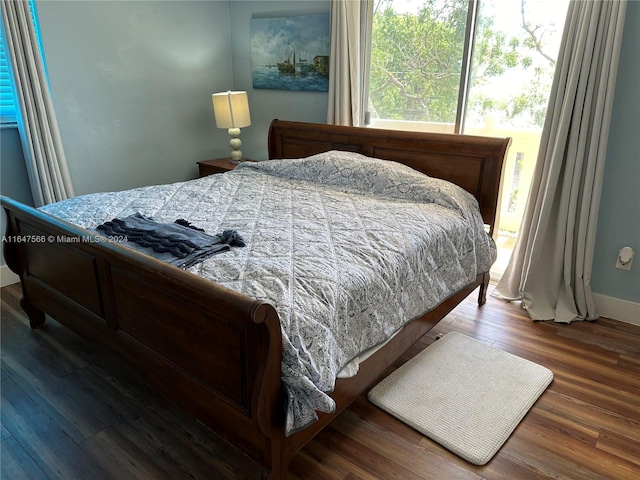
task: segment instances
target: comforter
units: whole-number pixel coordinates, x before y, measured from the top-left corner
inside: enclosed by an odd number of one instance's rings
[[[302,159],[241,163],[234,171],[179,183],[139,188],[127,191],[91,194],[44,206],[41,210],[90,230],[107,221],[138,213],[167,224],[181,218],[211,234],[228,229],[236,230],[245,239],[246,247],[222,251],[187,270],[245,295],[272,303],[280,317],[283,344],[282,379],[287,395],[286,433],[291,434],[317,419],[316,411],[331,412],[335,406],[331,396],[338,372],[361,352],[382,343],[403,326],[488,271],[496,256],[496,245],[485,231],[475,198],[455,184],[423,175],[404,165],[347,152],[332,151]]]

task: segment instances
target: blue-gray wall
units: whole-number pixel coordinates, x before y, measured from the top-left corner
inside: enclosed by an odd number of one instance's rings
[[[228,89],[248,90],[253,124],[242,131],[243,151],[246,156],[259,159],[267,157],[266,133],[272,118],[317,122],[326,122],[327,95],[323,93],[253,90],[251,83],[250,22],[252,15],[258,16],[329,11],[329,0],[287,1],[213,1],[71,2],[47,0],[37,2],[54,102],[76,193],[124,189],[136,186],[177,181],[196,176],[196,160],[228,155],[228,139],[226,132],[215,128],[209,94]],[[640,43],[640,2],[628,2],[625,28],[609,143],[591,284],[595,293],[640,303],[640,147],[637,129],[640,124],[640,111],[637,87],[640,83],[637,47]],[[6,158],[21,158],[21,146],[15,139],[6,141],[7,133],[2,129],[2,190],[7,185],[24,193],[28,191],[23,170],[5,167]],[[638,254],[631,272],[614,269],[618,248],[631,245]]]
[[[253,125],[242,130],[243,152],[249,158],[264,159],[267,154],[267,129],[273,117],[326,122],[327,93],[266,91],[252,90],[251,79],[250,20],[253,13],[275,11],[281,13],[302,12],[330,10],[328,1],[258,1],[254,2],[236,1],[56,1],[37,1],[37,6],[52,94],[71,175],[76,194],[109,190],[119,190],[145,185],[174,182],[194,178],[197,174],[196,161],[227,156],[230,150],[228,132],[215,127],[210,94],[231,89],[248,91]]]
[[[17,128],[0,128],[0,193],[30,206],[34,205],[28,179],[20,137]],[[0,233],[4,235],[6,224],[5,215],[3,211],[0,215]],[[0,266],[6,264],[3,254],[0,258]]]
[[[33,206],[33,198],[29,184],[25,162],[19,133],[17,128],[1,128],[0,133],[0,191],[11,198],[28,205]],[[4,225],[4,215],[0,218]],[[4,228],[0,231],[4,232]]]
[[[638,55],[640,44],[640,2],[630,0],[627,4],[627,9],[614,102],[611,126],[609,135],[602,195],[600,206],[592,276],[592,288],[594,292],[612,297],[640,303],[640,107],[640,61]],[[616,269],[615,264],[619,249],[624,246],[630,246],[635,250],[636,255],[630,271]]]
[[[125,189],[144,185],[175,182],[197,176],[196,161],[221,156],[229,149],[226,132],[215,129],[210,93],[233,88],[232,63],[230,57],[229,9],[226,1],[49,1],[36,2],[53,100],[72,180],[76,194],[100,191]]]

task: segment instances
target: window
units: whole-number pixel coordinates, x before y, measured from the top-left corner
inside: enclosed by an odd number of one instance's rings
[[[8,59],[6,53],[6,47],[4,41],[4,35],[0,35],[0,123],[15,123],[16,119],[16,115],[13,91],[10,74],[8,66]]]
[[[534,168],[557,56],[569,0],[381,0],[377,0],[374,9],[370,81],[369,110],[370,126],[381,128],[512,137],[513,141],[506,162],[498,229],[499,258],[493,273],[501,275],[510,255],[522,217]]]
[[[523,0],[507,2],[495,0],[377,0],[373,22],[369,109],[372,124],[388,126],[398,123],[397,128],[421,130],[462,132],[467,124],[472,128],[490,118],[500,117],[500,122],[517,127],[541,126],[543,122],[568,0]]]
[[[9,66],[10,59],[8,58],[4,34],[4,26],[0,30],[0,124],[16,124],[16,103],[14,97],[13,82]],[[29,0],[29,7],[32,20],[35,26],[36,35],[41,54],[43,52],[39,27],[34,2],[34,0]],[[46,63],[45,65],[45,75],[46,73]]]
[[[461,77],[465,68],[467,29],[467,19],[470,15],[468,0],[443,1],[437,6],[434,1],[416,2],[382,0],[375,6],[372,34],[372,50],[370,84],[370,116],[377,125],[392,129],[395,122],[399,128],[421,130],[426,128],[437,131],[454,131],[458,108]],[[390,125],[379,123],[391,120]]]

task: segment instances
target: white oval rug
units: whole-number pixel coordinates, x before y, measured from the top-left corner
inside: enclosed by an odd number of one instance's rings
[[[471,463],[483,466],[494,456],[538,398],[552,381],[554,375],[549,369],[456,332],[451,332],[435,342],[384,379],[369,392],[368,397],[371,402]]]

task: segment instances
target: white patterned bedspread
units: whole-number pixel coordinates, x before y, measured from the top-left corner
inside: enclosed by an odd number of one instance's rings
[[[286,433],[293,433],[317,419],[316,411],[331,412],[335,406],[328,393],[333,390],[337,373],[360,352],[382,342],[408,322],[476,279],[477,274],[488,271],[497,254],[493,240],[486,234],[476,201],[468,192],[448,182],[431,178],[398,163],[373,159],[358,154],[333,151],[302,159],[240,164],[234,171],[180,183],[140,188],[122,192],[89,194],[42,207],[43,211],[85,228],[94,228],[105,221],[139,212],[159,222],[173,222],[180,217],[212,234],[235,228],[248,244],[214,256],[188,270],[251,297],[272,303],[281,318],[283,346],[282,377],[288,396]]]

